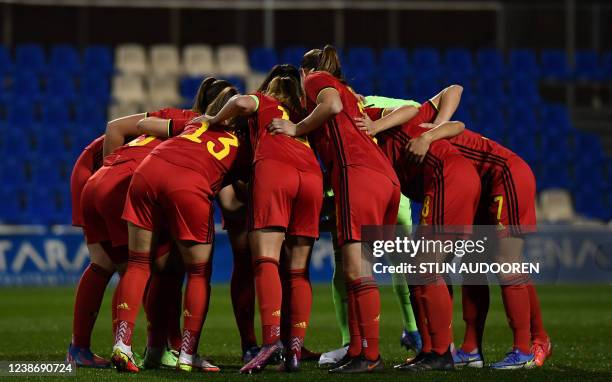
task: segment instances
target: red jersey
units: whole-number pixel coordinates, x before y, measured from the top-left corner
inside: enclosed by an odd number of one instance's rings
[[[249,117],[250,142],[254,156],[253,163],[265,159],[273,159],[294,167],[303,171],[321,171],[316,158],[306,139],[302,138],[293,138],[283,134],[277,135],[270,135],[268,131],[268,127],[274,118],[279,118],[298,122],[299,117],[293,113],[277,99],[259,92],[252,95],[258,99],[258,108],[256,113]]]
[[[460,151],[466,158],[470,160],[475,167],[481,178],[484,179],[489,175],[492,168],[496,166],[504,166],[505,161],[512,157],[517,155],[506,147],[477,133],[466,128],[463,133],[449,139],[450,143]]]
[[[406,161],[406,146],[409,140],[420,136],[430,129],[419,127],[420,123],[431,123],[437,115],[437,110],[432,102],[426,102],[419,109],[417,115],[403,125],[391,128],[376,135],[376,140],[384,155],[388,158],[397,174],[401,184],[403,193],[412,199],[419,200],[423,189],[424,170],[431,171],[427,166],[443,161],[450,156],[457,155],[458,151],[447,140],[439,140],[432,143],[425,159],[422,164],[416,164]],[[381,118],[383,109],[377,108],[368,108],[364,111],[373,120]]]
[[[215,194],[220,190],[225,176],[228,172],[233,170],[239,165],[238,148],[240,144],[238,137],[221,125],[212,125],[199,122],[185,126],[184,132],[178,136],[165,141],[152,150],[151,154],[163,159],[170,163],[190,169],[202,175],[208,180],[211,190]]]
[[[157,137],[150,135],[143,134],[118,148],[104,159],[104,165],[111,165],[120,163],[131,160],[140,162],[156,147],[166,139],[165,137]],[[167,108],[152,112],[146,113],[147,117],[155,117],[168,120],[168,137],[172,137],[180,134],[184,130],[186,122],[200,115],[190,110]]]
[[[322,126],[314,130],[309,136],[309,141],[318,154],[327,171],[353,165],[360,165],[386,175],[396,184],[398,184],[397,178],[389,162],[371,137],[356,126],[355,118],[363,116],[363,106],[348,86],[327,72],[315,72],[307,76],[304,82],[308,112],[312,112],[317,105],[316,100],[319,93],[326,88],[333,88],[338,91],[343,105],[343,110],[329,120]]]
[[[81,197],[82,191],[89,177],[95,173],[102,165],[103,152],[104,134],[90,143],[83,151],[75,163],[72,172],[70,181],[72,213],[72,224],[76,226],[83,226],[84,222],[81,206]]]

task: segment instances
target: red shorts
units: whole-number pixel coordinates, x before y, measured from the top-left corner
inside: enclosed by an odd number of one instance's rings
[[[338,246],[342,247],[347,241],[362,241],[362,226],[373,226],[396,225],[400,198],[400,188],[390,178],[383,174],[364,166],[347,166],[342,168],[331,170],[331,182],[335,197],[336,221],[338,240]]]
[[[275,160],[258,160],[254,166],[250,188],[251,198],[249,209],[250,220],[249,225],[249,231],[270,227],[283,227],[288,235],[318,238],[320,213],[323,200],[323,184],[321,172],[312,172],[300,171],[294,167]]]
[[[479,176],[471,162],[458,153],[447,155],[442,161],[428,155],[425,160],[423,199],[423,205],[420,220],[421,226],[445,226],[453,232],[449,233],[471,233],[481,192],[481,185]]]
[[[93,173],[93,158],[86,149],[77,160],[72,171],[70,182],[72,217],[72,225],[77,226],[83,226],[84,224],[82,208],[81,203],[82,193],[86,183]]]
[[[160,232],[161,228],[167,224],[174,239],[192,241],[203,243],[212,243],[214,236],[213,205],[212,200],[214,196],[207,180],[199,173],[184,167],[172,164],[154,155],[149,155],[135,171],[130,185],[123,215],[124,219],[138,226],[154,232]]]
[[[110,241],[114,247],[128,244],[128,235],[126,222],[121,218],[129,185],[137,163],[133,161],[128,161],[111,166],[104,166],[95,173],[87,182],[84,188],[81,202],[83,210],[85,235],[88,244]]]
[[[483,191],[478,210],[477,219],[478,224],[497,225],[496,231],[499,237],[519,236],[536,230],[536,210],[535,206],[536,190],[536,183],[535,178],[528,164],[518,156],[512,156],[506,160],[506,166],[495,167],[492,172],[491,183]]]

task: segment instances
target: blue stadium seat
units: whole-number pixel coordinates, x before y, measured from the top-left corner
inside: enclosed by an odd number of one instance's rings
[[[101,103],[108,103],[110,99],[110,79],[102,72],[89,72],[82,75],[79,82],[79,91],[82,99],[91,99]]]
[[[357,93],[365,96],[369,95],[374,94],[374,82],[372,78],[363,76],[359,77],[349,80],[349,84],[353,90]]]
[[[26,170],[24,164],[21,160],[21,158],[12,157],[8,157],[4,162],[0,170],[1,183],[3,187],[6,186],[19,186],[25,183],[27,179],[26,174]],[[14,154],[14,148],[10,151]]]
[[[509,80],[509,96],[512,101],[519,100],[533,104],[539,103],[540,99],[539,90],[537,86],[537,82],[533,79],[520,76]]]
[[[20,126],[21,130],[28,125],[33,123],[35,119],[34,109],[34,105],[26,100],[19,100],[8,105],[7,111],[7,122],[10,126],[15,127]]]
[[[411,85],[411,89],[410,93],[415,97],[415,101],[419,102],[423,102],[429,99],[437,94],[442,88],[439,81],[435,78],[431,77],[422,77],[418,76],[412,80]]]
[[[433,48],[421,48],[413,50],[412,61],[412,66],[414,70],[418,71],[419,77],[425,77],[438,78],[442,69],[440,55],[438,50]]]
[[[58,98],[56,99],[52,99],[42,104],[42,118],[43,122],[49,126],[57,127],[58,124],[64,124],[70,122],[70,104],[66,102],[63,98]]]
[[[393,79],[405,77],[409,71],[409,62],[407,53],[404,49],[398,48],[389,48],[383,50],[380,56],[381,70],[382,77],[389,77]]]
[[[377,68],[375,54],[371,48],[363,47],[354,47],[349,50],[343,63],[343,67],[345,70],[345,74],[349,79],[353,78],[370,77],[374,74]]]
[[[534,79],[538,77],[540,73],[537,61],[536,56],[533,50],[528,50],[511,50],[509,57],[509,65],[513,78],[520,77],[524,77]]]
[[[484,78],[489,79],[493,78],[500,79],[504,77],[506,72],[506,69],[503,57],[499,51],[495,49],[481,49],[476,54],[476,60],[478,76]]]
[[[229,82],[234,86],[237,88],[240,93],[244,93],[246,87],[244,78],[239,76],[228,76],[221,78]],[[198,87],[199,89],[199,83],[193,96],[193,97],[190,98],[193,99],[193,98],[197,92]]]
[[[307,51],[306,47],[300,46],[294,46],[285,49],[281,55],[281,63],[288,63],[299,67],[301,63],[303,56]]]
[[[557,49],[549,49],[542,52],[540,57],[542,74],[543,78],[555,80],[568,80],[571,76],[571,71],[567,61],[567,56],[565,51]]]
[[[601,64],[602,74],[604,78],[608,80],[612,79],[612,51],[606,51],[602,53],[601,60]]]
[[[476,94],[482,99],[486,98],[486,99],[495,101],[500,104],[505,100],[504,82],[500,79],[494,78],[484,79],[486,78],[479,78],[476,82]]]
[[[0,189],[0,199],[4,202],[0,204],[0,222],[8,224],[15,224],[19,222],[20,215],[21,211],[20,206],[19,196],[14,187],[12,186],[8,186],[3,185]]]
[[[51,50],[51,55],[49,65],[50,73],[64,73],[74,75],[78,73],[81,69],[80,54],[74,46],[66,44],[60,44],[52,47]]]
[[[46,93],[47,95],[57,99],[68,100],[72,101],[76,99],[77,95],[74,78],[70,74],[59,72],[53,74],[47,78]]]
[[[250,50],[250,65],[253,70],[259,72],[266,73],[275,65],[279,63],[278,58],[276,51],[272,48],[261,47],[257,47]]]
[[[12,74],[14,68],[9,50],[3,45],[0,45],[0,86],[3,79],[7,76]]]
[[[474,74],[474,66],[471,53],[468,49],[460,48],[446,50],[444,59],[445,69],[444,74],[449,82],[464,84],[468,82]]]
[[[194,98],[197,92],[202,81],[202,77],[185,77],[180,80],[179,88],[181,97],[190,100]]]
[[[402,99],[407,99],[409,96],[407,89],[407,82],[405,78],[401,76],[395,77],[385,76],[379,79],[379,94],[383,96]]]
[[[582,51],[577,51],[575,55],[575,75],[576,79],[581,80],[601,81],[604,77],[604,73],[602,67],[600,66],[598,52],[587,50]]]
[[[17,71],[29,73],[43,74],[46,70],[46,63],[45,54],[42,46],[35,44],[21,44],[16,47],[15,58],[15,68]]]
[[[28,99],[32,101],[37,101],[40,99],[41,95],[40,83],[38,75],[36,75],[29,73],[19,73],[13,77],[10,89],[10,94],[12,98],[17,98]]]
[[[100,73],[106,76],[111,75],[114,71],[113,53],[110,47],[102,45],[94,45],[86,48],[83,55],[83,63],[82,67],[85,72],[91,72]]]
[[[86,99],[81,102],[76,103],[76,121],[78,124],[99,126],[107,123],[107,104],[94,99]]]

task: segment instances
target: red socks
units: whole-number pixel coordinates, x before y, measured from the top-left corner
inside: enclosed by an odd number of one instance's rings
[[[106,287],[113,274],[101,267],[95,264],[90,264],[83,273],[79,282],[76,293],[73,320],[73,330],[72,345],[79,347],[85,347],[89,349],[92,330],[96,320]]]
[[[422,339],[422,352],[426,353],[431,352],[431,347],[432,347],[430,334],[429,333],[429,329],[425,312],[425,308],[423,304],[423,285],[416,285],[412,287],[410,292],[413,303],[413,308],[415,316],[418,329]]]
[[[504,306],[509,324],[513,332],[514,347],[524,353],[529,353],[531,336],[530,325],[530,309],[529,292],[526,284],[522,283],[513,285],[502,285],[501,287]]]
[[[380,310],[380,297],[377,285],[372,277],[356,279],[348,283],[348,287],[352,292],[355,303],[355,308],[361,341],[361,352],[365,358],[373,361],[379,359],[379,332]],[[353,336],[351,332],[351,346],[353,343]],[[354,350],[351,353],[353,356]]]
[[[253,271],[253,266],[251,260],[251,254],[248,252],[235,252],[233,268],[231,279],[231,297],[233,310],[241,341],[241,346],[243,351],[257,344],[254,326],[255,306],[255,289]]]
[[[301,355],[301,350],[308,325],[310,317],[312,304],[312,291],[307,269],[295,269],[289,271],[287,282],[287,294],[282,298],[288,298],[290,302],[289,312],[289,322],[290,326],[289,333],[289,341],[288,345],[292,353],[296,354],[299,360]]]
[[[210,286],[208,278],[209,272],[209,263],[197,263],[195,264],[185,264],[185,268],[187,275],[187,284],[185,289],[183,309],[184,328],[182,337],[181,352],[191,355],[196,353],[201,330],[203,325],[208,308]]]
[[[463,351],[470,353],[478,348],[482,351],[482,341],[486,319],[489,307],[490,298],[489,297],[489,285],[462,285],[462,301],[463,319],[466,325],[464,340],[462,346]]]
[[[254,269],[255,287],[259,304],[260,315],[262,326],[262,336],[264,345],[269,345],[274,343],[280,339],[280,325],[282,297],[282,287],[279,274],[278,261],[271,258],[262,257],[255,259]]]
[[[362,339],[359,324],[359,320],[357,310],[357,305],[356,296],[352,282],[346,282],[347,298],[348,320],[350,339],[349,348],[347,353],[349,357],[356,357],[360,355],[362,351]]]
[[[435,282],[421,286],[422,290],[421,300],[427,322],[427,326],[431,340],[431,350],[439,354],[444,354],[449,348],[452,341],[452,303],[446,283],[441,277],[437,277]]]
[[[549,337],[543,325],[540,304],[536,289],[533,284],[528,284],[527,288],[529,295],[530,318],[531,338],[532,342],[537,343],[543,344],[547,342]]]
[[[125,273],[120,281],[116,291],[117,297],[116,307],[117,313],[117,328],[115,332],[115,343],[121,341],[126,345],[131,346],[133,327],[137,317],[150,274],[150,255],[147,251],[143,253],[130,250],[127,268]]]

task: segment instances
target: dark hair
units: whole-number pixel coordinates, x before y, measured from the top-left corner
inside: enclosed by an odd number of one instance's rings
[[[335,77],[342,80],[342,73],[340,61],[335,46],[327,45],[322,49],[313,49],[304,54],[301,64],[301,68],[309,70],[322,71],[328,72]]]
[[[213,77],[209,77],[204,79],[200,85],[197,93],[195,97],[194,102],[192,109],[195,112],[202,114],[204,114],[208,107],[223,90],[228,87],[233,86],[228,81],[224,80],[220,80]]]
[[[266,76],[266,77],[258,89],[259,92],[265,92],[273,78],[278,77],[290,77],[295,79],[299,85],[301,80],[299,70],[295,66],[288,64],[282,64],[278,65],[275,65]],[[301,96],[301,86],[299,86],[299,93]]]
[[[288,107],[294,112],[300,115],[303,114],[303,110],[300,95],[300,86],[299,81],[295,78],[287,76],[282,77],[280,76],[276,76],[270,81],[264,93],[278,100],[283,104]]]
[[[219,112],[228,101],[234,96],[238,94],[238,90],[232,86],[229,86],[222,89],[214,99],[209,104],[205,111],[206,114],[213,116],[219,113]]]

